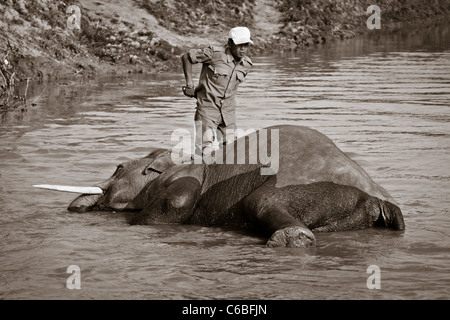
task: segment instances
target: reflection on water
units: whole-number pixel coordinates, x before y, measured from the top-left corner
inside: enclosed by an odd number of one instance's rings
[[[405,213],[406,231],[402,233],[379,229],[336,233],[317,234],[317,247],[312,249],[269,249],[264,247],[265,239],[229,230],[191,226],[128,226],[124,213],[95,212],[81,215],[68,213],[65,209],[75,195],[34,189],[30,185],[44,183],[80,185],[91,185],[110,176],[119,162],[145,155],[153,147],[171,147],[177,143],[170,140],[171,131],[178,128],[192,129],[195,103],[181,94],[182,74],[168,74],[104,77],[84,82],[34,83],[27,90],[28,105],[24,108],[1,113],[0,152],[0,253],[0,298],[83,299],[87,298],[212,299],[423,299],[449,298],[449,235],[446,227],[449,222],[450,102],[450,47],[448,26],[418,32],[349,40],[321,50],[304,52],[295,56],[269,57],[253,57],[254,67],[238,93],[238,126],[244,129],[257,128],[284,123],[310,126],[328,135],[340,148],[364,167],[373,178],[390,192]],[[82,276],[81,290],[72,291],[65,288],[67,266],[80,265]],[[373,264],[380,266],[382,279],[381,290],[367,290],[367,267]]]

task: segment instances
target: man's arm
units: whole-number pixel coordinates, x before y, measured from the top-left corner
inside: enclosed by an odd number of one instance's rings
[[[183,92],[186,96],[191,97],[195,97],[195,87],[192,75],[192,64],[189,58],[189,53],[184,53],[181,58],[182,62],[182,66],[186,82],[186,86],[184,87],[183,88]]]

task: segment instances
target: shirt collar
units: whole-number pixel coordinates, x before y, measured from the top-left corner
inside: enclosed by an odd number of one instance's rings
[[[225,49],[225,50],[227,57],[227,63],[229,63],[234,61],[234,58],[232,54],[231,53],[230,49],[226,44]]]

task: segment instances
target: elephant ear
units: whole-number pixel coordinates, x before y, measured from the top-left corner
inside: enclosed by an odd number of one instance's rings
[[[140,212],[134,215],[129,222],[131,224],[180,224],[188,222],[192,214],[196,204],[200,197],[201,193],[201,185],[199,181],[192,177],[182,177],[172,181],[163,187],[165,188],[156,199],[152,201]]]
[[[190,177],[183,177],[175,180],[169,185],[165,194],[167,198],[167,205],[169,210],[187,210],[192,211],[200,196],[201,190],[201,186],[198,180],[194,178]]]
[[[157,149],[145,157],[153,160],[148,165],[144,171],[145,173],[148,168],[156,169],[157,173],[159,171],[160,173],[164,171],[173,166],[174,166],[174,164],[171,158],[171,151],[164,149]]]

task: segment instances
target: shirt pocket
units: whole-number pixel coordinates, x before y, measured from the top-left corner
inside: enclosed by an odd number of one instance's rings
[[[236,78],[238,82],[238,84],[244,81],[244,80],[246,76],[246,72],[241,70],[237,70],[236,73]]]
[[[228,68],[225,68],[220,66],[216,66],[210,65],[208,67],[212,72],[212,81],[221,86],[226,86],[228,82],[230,73],[232,71]]]
[[[239,84],[240,84],[244,81],[246,74],[246,72],[242,70],[236,70],[236,78],[233,89],[236,90]]]

